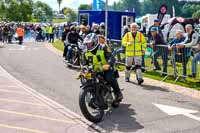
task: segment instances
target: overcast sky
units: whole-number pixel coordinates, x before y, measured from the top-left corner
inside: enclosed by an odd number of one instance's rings
[[[78,9],[79,5],[82,4],[90,4],[94,1],[92,0],[63,0],[63,1],[61,5],[61,9],[63,7],[67,7],[65,6],[70,7],[76,9]],[[54,10],[58,10],[58,7],[57,0],[34,0],[37,1],[41,1],[46,3],[50,5]],[[116,2],[120,0],[108,0],[109,4],[109,5],[113,4],[114,1],[116,1]]]

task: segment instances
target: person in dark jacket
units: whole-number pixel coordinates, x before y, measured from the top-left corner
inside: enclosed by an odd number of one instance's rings
[[[167,70],[168,54],[168,46],[164,40],[164,38],[158,33],[157,28],[158,27],[152,27],[151,30],[152,37],[151,40],[150,45],[153,49],[153,51],[154,51],[152,56],[153,58],[154,70],[161,70],[161,68],[157,60],[160,55],[162,58],[163,66],[163,70],[162,75],[165,76],[167,75]]]
[[[160,34],[161,37],[164,38],[162,31],[160,27],[160,23],[159,19],[155,19],[154,22],[154,24],[152,26],[151,25],[147,34],[148,40],[149,43],[152,37],[151,30],[154,26],[154,29],[156,26],[157,33]]]
[[[74,47],[78,47],[78,43],[79,39],[80,41],[84,41],[83,40],[80,35],[76,32],[76,27],[75,26],[71,26],[70,29],[70,31],[67,35],[67,58],[68,62],[71,62],[72,56],[72,51]]]
[[[70,32],[70,27],[67,23],[67,25],[64,25],[64,30],[62,34],[62,39],[61,39],[64,44],[64,48],[63,57],[66,57],[67,55],[68,46],[65,41],[68,33]],[[66,60],[67,60],[67,59],[66,58]]]

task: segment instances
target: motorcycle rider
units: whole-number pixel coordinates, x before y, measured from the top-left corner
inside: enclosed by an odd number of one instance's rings
[[[123,96],[119,87],[115,74],[114,67],[114,63],[115,61],[113,56],[112,55],[112,54],[108,48],[109,47],[104,47],[102,49],[102,45],[100,45],[98,36],[94,33],[89,33],[84,40],[84,43],[87,47],[87,51],[84,56],[84,65],[93,65],[94,69],[97,73],[102,73],[106,81],[110,84],[114,91],[115,97],[117,101],[121,101],[123,98]]]
[[[66,45],[67,51],[66,55],[67,53],[67,58],[68,62],[72,63],[71,62],[73,49],[74,47],[78,47],[78,43],[79,39],[80,41],[84,41],[83,40],[80,35],[76,32],[76,27],[75,26],[71,26],[70,28],[70,32],[68,33],[66,41],[67,41],[67,47]]]

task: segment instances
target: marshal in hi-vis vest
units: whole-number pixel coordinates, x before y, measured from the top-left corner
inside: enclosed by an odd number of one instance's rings
[[[133,37],[132,32],[127,32],[129,33],[126,33],[122,40],[122,44],[126,49],[126,56],[142,56],[143,54],[143,52],[141,52],[146,50],[146,40],[142,33],[141,32],[137,32],[136,35],[135,40]]]

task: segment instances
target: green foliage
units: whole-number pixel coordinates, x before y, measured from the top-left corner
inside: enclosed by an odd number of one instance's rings
[[[46,22],[51,20],[53,17],[53,13],[52,8],[50,8],[47,4],[40,1],[36,1],[38,2],[34,3],[33,8],[33,14],[35,18],[36,19],[37,19],[42,22]]]
[[[164,4],[168,6],[168,14],[173,15],[172,6],[176,7],[175,8],[175,10],[176,16],[180,16],[188,18],[189,17],[196,16],[195,12],[196,13],[200,8],[200,6],[199,2],[190,2],[175,0],[143,0],[142,2],[139,0],[133,0],[135,1],[129,0],[122,0],[118,2],[114,2],[113,6],[112,4],[112,9],[115,10],[120,10],[122,11],[127,10],[132,11],[132,10],[134,7],[137,15],[137,16],[141,16],[146,14],[148,13],[152,14],[156,14],[158,11],[160,6]]]
[[[7,20],[12,21],[29,21],[31,19],[32,11],[32,1],[30,0],[23,0],[15,1],[17,0],[13,0],[9,1],[5,6],[4,4],[5,9],[4,10],[5,14],[4,14]]]
[[[53,46],[57,49],[61,51],[64,51],[64,45],[62,41],[58,40],[56,40],[53,44]]]
[[[196,18],[200,18],[200,7],[199,10],[197,12],[193,13],[193,16],[191,17]]]
[[[91,10],[92,8],[92,6],[87,4],[81,4],[78,9],[79,10]]]
[[[77,21],[77,12],[72,9],[68,7],[66,7],[62,9],[61,12],[62,13],[67,16],[67,18],[71,21]]]
[[[5,19],[9,21],[23,22],[34,21],[45,21],[51,19],[53,15],[52,9],[46,4],[39,1],[35,3],[34,4],[33,0],[0,0],[0,17],[1,19]]]
[[[55,17],[52,21],[52,23],[63,23],[68,21],[68,19],[57,19]]]

